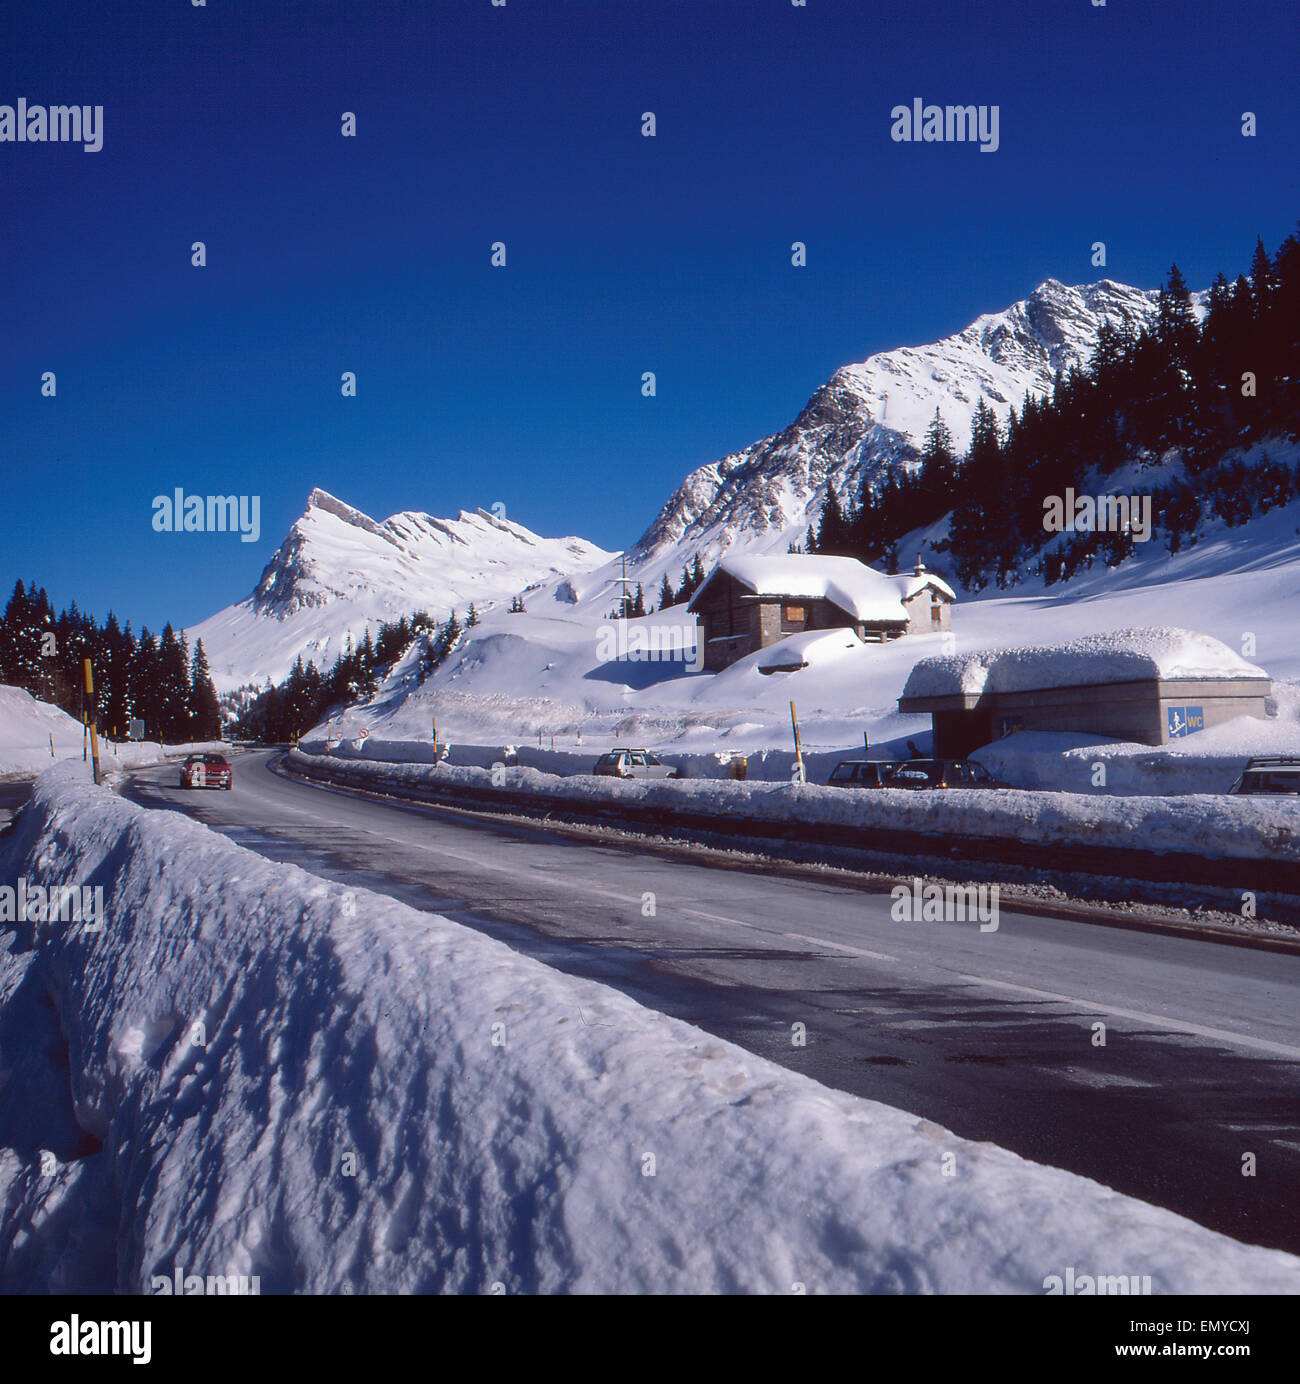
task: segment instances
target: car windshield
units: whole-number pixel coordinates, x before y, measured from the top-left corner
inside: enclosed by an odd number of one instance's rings
[[[620,756],[614,753],[608,753],[601,756],[598,762],[598,767],[611,767],[618,763]]]
[[[645,755],[645,764],[652,766],[657,766],[661,764],[657,757],[651,752],[647,752]]]

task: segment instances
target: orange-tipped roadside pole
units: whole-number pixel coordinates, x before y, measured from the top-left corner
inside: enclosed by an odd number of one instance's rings
[[[85,691],[88,699],[87,724],[93,760],[93,780],[97,786],[100,782],[100,767],[94,696],[93,674],[91,661],[88,657],[84,662]]]
[[[798,780],[801,784],[806,782],[806,775],[802,752],[800,734],[795,704],[792,699],[790,703],[796,762],[798,771]]]

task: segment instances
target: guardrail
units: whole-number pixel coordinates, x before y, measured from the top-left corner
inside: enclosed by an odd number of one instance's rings
[[[377,796],[492,813],[643,830],[647,835],[671,832],[694,838],[724,839],[753,845],[768,842],[844,849],[911,860],[942,861],[953,867],[968,864],[1024,867],[1044,875],[1078,874],[1159,884],[1202,886],[1220,893],[1281,894],[1300,897],[1300,862],[1072,844],[1016,841],[1002,837],[930,833],[919,840],[917,831],[748,816],[739,812],[705,813],[622,799],[603,802],[584,796],[534,792],[523,786],[491,787],[437,779],[389,784],[358,760],[323,763],[296,752],[286,757],[298,777],[364,790]]]

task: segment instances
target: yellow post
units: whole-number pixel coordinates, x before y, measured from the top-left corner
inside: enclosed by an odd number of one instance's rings
[[[806,783],[806,775],[802,752],[800,734],[795,703],[792,699],[790,705],[798,779],[799,783]]]
[[[93,674],[91,661],[88,657],[84,662],[85,691],[88,699],[87,724],[93,760],[93,780],[97,786],[100,782],[100,767],[94,696]]]

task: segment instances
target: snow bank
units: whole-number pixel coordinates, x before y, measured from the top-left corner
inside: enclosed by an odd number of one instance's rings
[[[0,685],[0,775],[31,773],[47,769],[55,759],[81,753],[83,726],[58,707],[37,700],[24,690],[10,685]],[[51,736],[55,747],[51,752]]]
[[[66,1045],[76,1123],[104,1146],[41,1157],[38,1142],[69,1138],[66,1119],[45,1100],[0,1117],[0,1260],[7,1285],[36,1290],[82,1283],[133,1294],[176,1272],[259,1275],[262,1292],[507,1291],[648,1292],[1043,1292],[1045,1277],[1065,1271],[1150,1275],[1154,1292],[1300,1293],[1300,1259],[1239,1244],[1187,1220],[876,1103],[831,1091],[592,982],[564,976],[452,921],[263,860],[178,814],[145,812],[57,767],[44,774],[0,865],[9,878],[104,884],[108,924],[92,937],[60,925],[0,929],[0,1039],[5,1073],[25,1090],[68,1090],[49,1075],[48,1037],[30,1017],[54,1013]]]
[[[1055,645],[1030,645],[976,650],[920,660],[909,675],[903,694],[904,698],[1018,692],[1053,687],[1163,679],[1265,678],[1269,675],[1211,636],[1173,627],[1148,627],[1093,634]]]
[[[507,768],[498,786],[484,769],[357,762],[346,767],[376,787],[439,784],[499,793],[503,800],[522,791],[544,802],[627,803],[664,811],[748,819],[758,823],[798,823],[913,833],[919,847],[936,835],[1106,849],[1138,849],[1156,853],[1200,853],[1213,858],[1300,862],[1300,800],[1196,793],[1178,797],[1112,795],[1105,792],[1034,792],[1011,789],[920,791],[898,789],[858,790],[787,782],[711,779],[640,783],[584,775],[562,778],[525,768]],[[303,764],[339,767],[333,757],[301,756]]]
[[[1019,732],[983,747],[973,756],[997,777],[1019,787],[1087,791],[1098,763],[1105,765],[1107,793],[1125,795],[1228,794],[1250,758],[1260,756],[1300,756],[1300,725],[1293,719],[1262,720],[1244,716],[1160,747],[1130,742],[1105,742],[1094,737],[1054,732]]]
[[[519,745],[450,743],[392,741],[371,737],[359,742],[354,737],[336,743],[323,738],[303,739],[298,748],[309,756],[329,756],[335,760],[398,764],[420,764],[491,769],[494,764],[529,767],[551,777],[591,776],[597,757],[616,743],[639,749],[645,742],[641,737],[599,738],[590,749],[550,749],[525,742]],[[790,783],[796,761],[792,751],[764,750],[747,754],[740,751],[683,752],[655,751],[662,762],[681,770],[684,778],[731,779],[735,760],[745,760],[748,780]],[[824,782],[843,759],[864,757],[860,747],[824,752],[804,752],[806,776],[814,783]],[[870,757],[907,758],[905,744],[886,744],[872,747]],[[928,735],[918,734],[918,739],[928,745]]]

